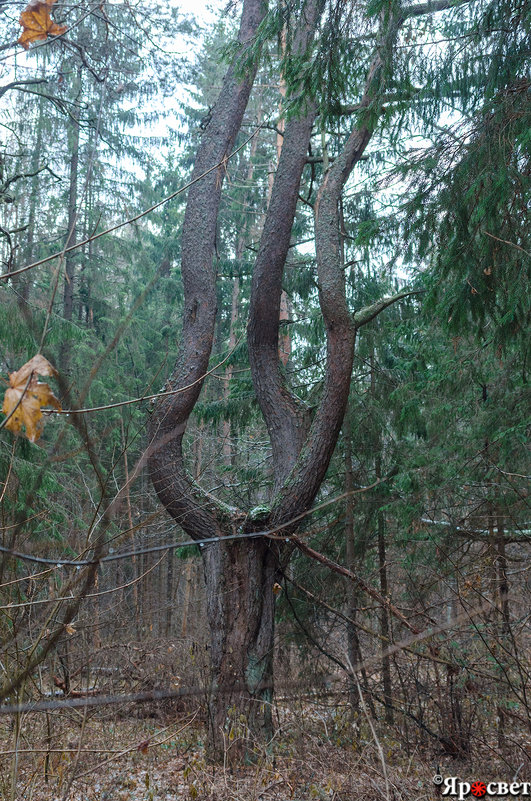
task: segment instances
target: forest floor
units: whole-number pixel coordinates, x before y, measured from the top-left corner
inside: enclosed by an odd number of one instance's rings
[[[142,719],[121,714],[84,713],[70,709],[66,715],[35,719],[32,715],[22,720],[19,744],[16,794],[12,794],[14,761],[12,729],[0,719],[0,799],[7,801],[191,801],[376,801],[431,801],[442,795],[432,780],[439,764],[442,776],[457,776],[463,781],[507,781],[530,779],[531,761],[526,756],[525,744],[509,756],[497,754],[493,744],[474,750],[470,759],[464,762],[438,754],[433,742],[408,747],[389,726],[376,732],[365,723],[358,730],[339,708],[308,706],[284,711],[271,754],[258,754],[253,764],[231,768],[231,754],[239,744],[237,738],[228,742],[225,766],[213,766],[205,762],[204,729],[195,711]]]

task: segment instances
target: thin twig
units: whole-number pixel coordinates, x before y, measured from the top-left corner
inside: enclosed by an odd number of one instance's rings
[[[492,234],[485,230],[482,232],[491,238],[508,245],[513,247],[521,251],[527,255],[531,257],[531,253],[523,248],[519,245],[513,242],[498,237]]]
[[[256,127],[251,135],[237,148],[233,152],[201,174],[184,185],[173,193],[133,217],[119,223],[97,234],[92,235],[86,239],[79,242],[63,250],[55,253],[38,261],[12,272],[0,274],[0,280],[7,280],[11,278],[64,255],[69,252],[79,248],[108,234],[134,223],[176,197],[201,180],[212,172],[222,167],[248,144],[264,125],[263,122]]]
[[[56,413],[66,415],[83,414],[91,412],[100,411],[121,407],[149,400],[153,400],[163,397],[175,395],[179,393],[187,391],[198,383],[202,381],[220,367],[223,366],[232,355],[240,343],[243,337],[243,333],[234,346],[223,360],[193,382],[181,388],[174,390],[168,390],[123,401],[100,406],[80,409],[58,410],[50,410],[46,413],[51,414]]]

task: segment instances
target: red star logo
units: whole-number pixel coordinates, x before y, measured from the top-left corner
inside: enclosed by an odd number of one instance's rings
[[[477,782],[472,783],[470,792],[474,797],[480,798],[484,796],[487,792],[487,788],[484,783],[480,781],[475,781]]]

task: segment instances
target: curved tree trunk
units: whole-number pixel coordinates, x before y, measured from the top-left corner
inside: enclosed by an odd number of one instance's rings
[[[300,402],[289,389],[284,378],[279,357],[279,332],[283,274],[291,240],[291,234],[298,201],[301,178],[306,161],[316,110],[316,102],[310,101],[300,116],[292,116],[285,126],[278,163],[252,278],[248,332],[249,357],[254,389],[267,426],[272,448],[275,483],[277,489],[281,486],[298,458],[307,433],[307,417]],[[302,57],[311,45],[323,6],[321,0],[309,0],[302,12],[292,47],[297,56]]]
[[[168,388],[177,392],[157,403],[150,424],[150,470],[154,487],[166,509],[193,539],[220,538],[202,550],[211,638],[211,686],[209,696],[209,743],[211,756],[250,754],[252,739],[267,740],[271,732],[271,714],[274,619],[274,582],[281,545],[263,537],[234,540],[226,537],[277,527],[289,533],[298,526],[292,519],[309,511],[323,480],[340,431],[349,392],[356,330],[397,298],[384,300],[353,316],[348,308],[340,256],[338,205],[344,185],[370,139],[373,130],[366,123],[355,126],[345,146],[326,173],[318,197],[315,222],[320,305],[327,335],[327,360],[323,395],[311,427],[307,412],[288,386],[279,362],[279,322],[283,275],[316,108],[312,100],[287,122],[252,280],[248,333],[248,346],[253,384],[272,444],[275,486],[272,504],[254,517],[222,503],[200,488],[184,469],[182,444],[187,421],[199,396],[211,355],[216,315],[216,276],[213,264],[218,211],[227,158],[238,134],[256,70],[250,67],[242,80],[231,66],[225,77],[221,92],[199,146],[192,177],[201,179],[190,188],[182,233],[182,272],[185,303],[180,356]],[[312,43],[324,4],[321,0],[307,0],[295,27],[292,50],[303,61]],[[242,49],[254,38],[264,12],[262,0],[244,0],[239,38]],[[381,59],[377,52],[367,79],[361,106],[373,105]]]
[[[190,537],[197,540],[232,535],[246,516],[221,503],[201,489],[187,472],[184,464],[182,443],[188,419],[200,394],[212,350],[216,313],[216,273],[213,265],[218,213],[227,160],[239,132],[257,67],[250,66],[242,79],[232,65],[225,76],[219,98],[213,109],[197,153],[192,178],[197,179],[189,191],[182,234],[182,274],[185,303],[180,356],[167,388],[176,392],[157,404],[150,421],[149,469],[156,492],[166,509]],[[214,758],[223,753],[227,728],[225,724],[230,702],[242,709],[256,710],[250,704],[261,690],[249,678],[244,668],[262,651],[269,653],[272,643],[272,614],[265,614],[266,604],[252,600],[261,596],[266,580],[261,567],[270,560],[261,553],[254,558],[244,555],[252,552],[251,542],[237,543],[227,542],[207,546],[203,553],[211,637],[211,687],[209,709],[209,751]],[[265,13],[264,0],[244,0],[238,40],[242,55],[252,42]],[[253,718],[253,727],[259,722]],[[233,590],[227,594],[229,584]]]

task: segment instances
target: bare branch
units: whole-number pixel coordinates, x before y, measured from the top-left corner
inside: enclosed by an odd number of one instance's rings
[[[17,174],[8,179],[0,188],[0,194],[4,194],[8,187],[13,183],[24,178],[29,178],[34,177],[44,171],[48,171],[55,179],[61,180],[60,176],[59,176],[47,165],[45,165],[32,172],[28,173],[23,173]]]
[[[45,77],[40,79],[33,79],[14,81],[0,88],[0,97],[2,97],[8,90],[13,89],[18,89],[22,86],[35,85],[49,82]]]
[[[302,552],[339,574],[347,578],[355,583],[366,593],[387,609],[395,617],[413,633],[418,634],[420,633],[388,599],[383,597],[379,592],[368,585],[358,576],[346,568],[334,562],[327,557],[313,549],[298,537],[293,536],[291,540],[297,547]]]

